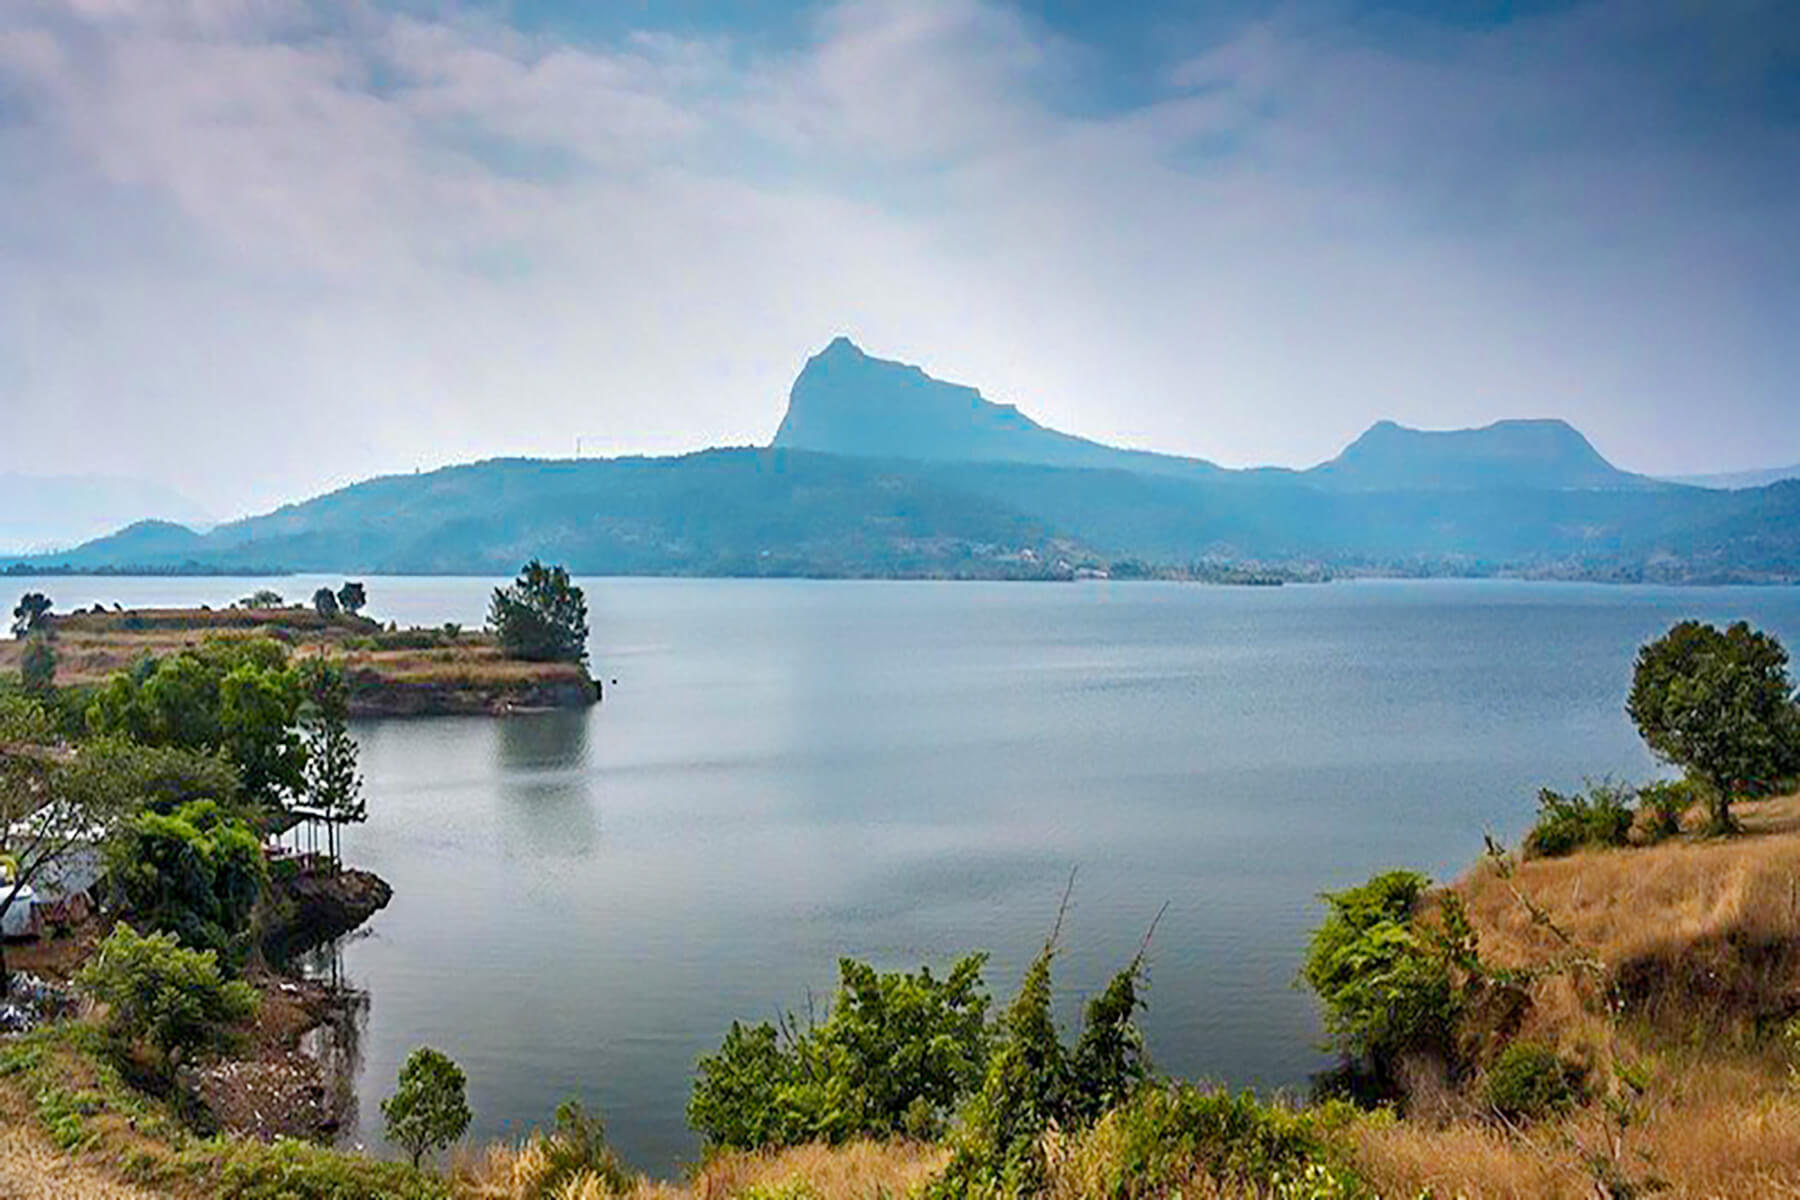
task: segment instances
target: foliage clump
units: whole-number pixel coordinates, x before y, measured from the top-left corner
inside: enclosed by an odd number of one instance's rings
[[[1800,770],[1800,710],[1787,669],[1788,654],[1778,639],[1739,621],[1723,631],[1708,623],[1683,621],[1639,650],[1626,710],[1655,755],[1683,769],[1704,788],[1711,807],[1710,828],[1717,834],[1736,829],[1730,806],[1735,798],[1768,796],[1782,780]]]
[[[1380,1071],[1392,1066],[1404,1053],[1422,1049],[1448,1051],[1460,1003],[1448,960],[1412,922],[1413,911],[1431,882],[1419,873],[1401,870],[1377,875],[1361,886],[1323,895],[1330,911],[1311,939],[1302,977],[1325,1005],[1325,1026],[1336,1046],[1348,1056],[1365,1060]]]
[[[1372,1195],[1351,1170],[1341,1164],[1332,1137],[1333,1106],[1299,1112],[1259,1101],[1253,1094],[1210,1090],[1183,1083],[1155,1083],[1137,1090],[1129,1100],[1108,1112],[1087,1132],[1052,1151],[1051,1172],[1058,1182],[1057,1193],[1115,1197],[1121,1200],[1179,1195],[1214,1195],[1226,1188],[1246,1194],[1326,1200],[1359,1200]]]
[[[48,625],[52,602],[44,593],[26,591],[12,611],[13,621],[10,631],[14,637],[22,639]]]
[[[1634,821],[1633,801],[1636,793],[1629,786],[1603,782],[1590,784],[1585,793],[1563,794],[1549,788],[1540,789],[1538,816],[1523,845],[1527,857],[1561,857],[1582,849],[1623,847],[1628,844]]]
[[[408,1151],[415,1169],[427,1152],[443,1149],[463,1135],[472,1119],[466,1100],[466,1076],[449,1057],[430,1047],[420,1047],[411,1053],[400,1068],[396,1092],[381,1103],[388,1139]]]
[[[980,1081],[987,1054],[986,1014],[989,1001],[980,981],[985,955],[971,955],[959,960],[942,980],[929,971],[883,973],[851,959],[840,960],[840,983],[826,1020],[801,1033],[790,1019],[781,1030],[768,1023],[748,1026],[733,1022],[718,1053],[703,1057],[688,1108],[688,1122],[714,1146],[749,1149],[792,1145],[809,1141],[840,1142],[857,1136],[933,1135]]]
[[[300,677],[288,664],[286,648],[268,638],[218,638],[164,659],[147,657],[131,671],[117,673],[97,691],[88,709],[87,722],[91,734],[112,734],[146,745],[224,753],[238,769],[244,793],[252,802],[274,801],[301,789],[305,753],[296,727],[303,698]]]
[[[57,666],[57,656],[49,638],[40,633],[29,636],[20,659],[20,671],[21,683],[27,692],[39,696],[47,694],[53,689]]]
[[[626,1194],[636,1181],[612,1148],[608,1145],[602,1120],[573,1098],[560,1103],[555,1112],[555,1126],[550,1132],[535,1132],[514,1161],[512,1173],[513,1193],[523,1200],[563,1200],[568,1197]]]
[[[172,1066],[179,1055],[219,1043],[230,1027],[255,1015],[259,997],[245,982],[225,980],[213,952],[183,948],[172,934],[138,934],[129,924],[119,923],[77,975],[77,986],[108,1009],[108,1027],[123,1038],[146,1041]]]
[[[1047,1177],[1045,1137],[1054,1130],[1074,1132],[1084,1129],[1109,1106],[1125,1102],[1149,1076],[1135,1014],[1141,1006],[1144,960],[1140,952],[1086,1008],[1082,1033],[1072,1050],[1062,1046],[1052,1013],[1051,967],[1056,948],[1052,939],[1028,967],[1018,994],[999,1021],[999,1039],[980,1089],[967,1107],[946,1171],[932,1184],[929,1195],[947,1200],[955,1197],[1028,1195],[1043,1191]]]
[[[495,589],[490,604],[488,625],[508,657],[529,661],[584,663],[587,659],[588,619],[583,589],[573,584],[565,567],[547,566],[535,558],[525,566],[513,584]]]
[[[1535,1042],[1519,1041],[1506,1046],[1488,1069],[1483,1088],[1486,1103],[1497,1115],[1510,1120],[1532,1120],[1567,1112],[1580,1100],[1583,1074],[1579,1067],[1565,1060],[1550,1047]]]
[[[172,933],[189,947],[226,952],[232,950],[249,926],[252,910],[266,879],[266,868],[257,837],[245,823],[231,816],[210,800],[197,800],[168,815],[147,809],[128,819],[106,846],[107,873],[114,903],[147,930]]]

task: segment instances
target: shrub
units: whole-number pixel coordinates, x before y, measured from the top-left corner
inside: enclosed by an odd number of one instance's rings
[[[1498,1114],[1509,1119],[1530,1120],[1567,1111],[1579,1100],[1583,1072],[1547,1046],[1531,1042],[1516,1042],[1505,1048],[1488,1070],[1484,1087],[1485,1102]]]
[[[1655,842],[1677,835],[1681,830],[1681,822],[1687,811],[1700,801],[1699,789],[1690,780],[1657,781],[1638,788],[1638,805],[1643,833],[1648,840]]]
[[[1114,1197],[1120,1200],[1190,1194],[1210,1195],[1231,1187],[1265,1195],[1343,1198],[1368,1196],[1368,1191],[1350,1171],[1336,1163],[1323,1121],[1312,1113],[1297,1113],[1258,1101],[1254,1094],[1204,1090],[1185,1083],[1145,1086],[1052,1160],[1052,1172],[1058,1179],[1057,1193]]]
[[[968,1196],[1014,1196],[1041,1192],[1046,1181],[1045,1137],[1052,1129],[1079,1133],[1108,1102],[1125,1100],[1144,1073],[1141,1036],[1133,1024],[1143,965],[1142,955],[1134,959],[1088,1007],[1083,1035],[1071,1055],[1060,1042],[1051,1011],[1051,966],[1055,946],[1047,944],[1026,972],[1019,993],[1000,1020],[1000,1044],[991,1057],[982,1087],[969,1105],[948,1166],[928,1193],[943,1200]]]
[[[34,634],[28,639],[20,660],[21,682],[27,691],[40,695],[50,692],[54,685],[57,663],[56,653],[48,638],[40,634]]]
[[[1411,916],[1430,880],[1409,870],[1379,874],[1360,887],[1323,895],[1331,911],[1313,935],[1302,975],[1323,1003],[1326,1030],[1342,1053],[1370,1064],[1378,1080],[1387,1080],[1401,1056],[1417,1050],[1449,1055],[1461,998],[1451,974],[1452,956],[1413,926]]]
[[[118,1035],[149,1042],[171,1066],[177,1055],[218,1043],[230,1025],[249,1019],[256,1012],[258,996],[246,983],[223,980],[214,953],[181,948],[172,934],[139,935],[128,923],[117,925],[77,976],[78,987],[109,1008],[108,1025]]]
[[[961,958],[943,980],[930,971],[883,973],[851,959],[840,960],[840,984],[825,1022],[782,1045],[779,1031],[767,1024],[748,1027],[734,1023],[717,1055],[703,1057],[688,1109],[689,1123],[713,1145],[748,1149],[818,1140],[835,1142],[858,1136],[929,1135],[939,1132],[946,1117],[978,1085],[987,1060],[986,997],[979,976],[986,957],[978,954]]]
[[[168,815],[146,810],[126,821],[106,847],[107,874],[114,900],[147,929],[171,933],[191,947],[226,952],[247,928],[254,905],[267,875],[258,839],[243,822],[228,816],[212,801],[195,801]]]
[[[529,1170],[523,1173],[515,1166],[515,1178],[527,1200],[547,1200],[575,1194],[578,1188],[613,1195],[629,1192],[634,1179],[606,1141],[604,1127],[597,1115],[589,1114],[578,1100],[568,1099],[556,1108],[554,1131],[534,1134],[529,1151],[518,1159],[520,1166],[529,1162]]]
[[[322,587],[316,590],[312,598],[312,604],[318,616],[328,621],[336,618],[340,612],[340,604],[336,594],[328,587]]]
[[[1524,849],[1527,857],[1561,857],[1580,849],[1620,847],[1628,844],[1633,818],[1631,803],[1635,792],[1628,786],[1602,782],[1589,784],[1586,793],[1564,795],[1548,788],[1540,790],[1538,820],[1525,838]]]
[[[420,1047],[411,1053],[400,1068],[396,1092],[381,1103],[388,1139],[408,1151],[415,1169],[426,1152],[441,1149],[463,1135],[472,1119],[466,1100],[466,1077],[460,1068],[444,1054],[429,1047]]]

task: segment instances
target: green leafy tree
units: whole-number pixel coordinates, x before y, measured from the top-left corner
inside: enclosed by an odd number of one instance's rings
[[[265,610],[279,608],[285,604],[284,598],[278,593],[269,589],[259,589],[237,601],[237,607],[249,610]]]
[[[840,983],[825,1021],[799,1034],[790,1018],[786,1047],[774,1025],[733,1025],[718,1053],[703,1058],[688,1108],[689,1122],[715,1146],[751,1148],[862,1137],[927,1136],[940,1131],[946,1118],[980,1082],[986,1061],[988,997],[980,984],[985,955],[964,956],[941,980],[930,971],[883,973],[851,959],[840,960]]]
[[[48,596],[38,592],[28,592],[23,594],[12,613],[14,620],[11,631],[15,638],[23,638],[47,624],[47,618],[53,604]]]
[[[284,670],[272,670],[247,663],[234,668],[220,680],[218,715],[220,742],[240,770],[246,791],[254,795],[271,797],[294,794],[303,788],[304,747],[296,726],[301,696],[295,678]]]
[[[1453,957],[1413,925],[1412,914],[1431,881],[1411,871],[1391,871],[1374,877],[1362,886],[1324,895],[1330,913],[1312,936],[1302,976],[1324,1004],[1324,1024],[1334,1043],[1346,1055],[1374,1069],[1379,1086],[1391,1086],[1393,1068],[1410,1052],[1433,1052],[1449,1058],[1461,997],[1452,973]]]
[[[358,767],[358,746],[347,730],[348,698],[342,674],[335,666],[317,661],[308,664],[303,676],[307,699],[302,709],[301,725],[305,754],[303,806],[299,811],[327,826],[328,856],[334,867],[340,862],[339,827],[367,820],[362,781]]]
[[[463,1135],[472,1119],[466,1100],[466,1076],[449,1057],[430,1047],[419,1047],[410,1054],[399,1071],[397,1091],[381,1103],[388,1139],[408,1151],[416,1168],[426,1152],[443,1149]]]
[[[336,594],[329,587],[321,587],[314,592],[312,603],[316,613],[322,618],[329,620],[338,617],[340,610],[340,603]]]
[[[33,635],[28,639],[20,660],[21,681],[28,692],[40,695],[48,694],[53,689],[58,657],[48,638],[39,633]]]
[[[562,566],[547,566],[535,559],[528,563],[512,585],[493,591],[487,624],[508,657],[532,661],[586,662],[588,633],[587,608],[582,589],[572,583],[567,571]]]
[[[346,581],[337,592],[337,600],[340,608],[353,616],[358,615],[367,602],[365,586],[361,581]]]
[[[930,1195],[948,1200],[953,1197],[1034,1195],[1043,1190],[1046,1165],[1040,1148],[1045,1131],[1069,1115],[1072,1073],[1057,1032],[1051,1007],[1051,965],[1056,949],[1048,943],[1026,971],[1019,992],[1000,1020],[1000,1043],[990,1061],[981,1090],[971,1101],[949,1165],[931,1187]]]
[[[1765,796],[1788,774],[1800,769],[1800,715],[1787,669],[1788,655],[1778,639],[1739,621],[1723,631],[1709,624],[1689,620],[1675,625],[1662,637],[1639,649],[1626,708],[1645,741],[1659,758],[1685,769],[1708,791],[1713,832],[1728,832],[1736,828],[1730,805],[1735,798]]]
[[[143,744],[225,754],[237,768],[245,799],[258,804],[274,803],[303,788],[304,751],[298,726],[302,695],[298,675],[288,666],[285,648],[270,638],[218,639],[163,660],[146,658],[130,671],[117,673],[96,691],[86,713],[90,733],[121,735]]]
[[[141,928],[174,934],[189,947],[225,952],[236,948],[249,926],[252,910],[266,879],[266,869],[257,838],[247,825],[223,812],[213,801],[193,801],[172,814],[143,811],[125,821],[107,846],[107,876],[114,904],[131,915]]]
[[[143,1040],[158,1050],[171,1070],[180,1055],[218,1043],[232,1025],[249,1019],[256,1012],[258,996],[246,983],[224,979],[213,952],[182,948],[172,934],[139,935],[128,923],[117,924],[76,977],[79,988],[107,1007],[108,1026],[123,1037]]]

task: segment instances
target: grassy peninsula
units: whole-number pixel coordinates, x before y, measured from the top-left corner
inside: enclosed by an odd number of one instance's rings
[[[508,655],[492,632],[457,627],[397,628],[346,611],[324,616],[313,608],[283,604],[266,607],[139,609],[46,614],[40,627],[55,649],[57,684],[75,688],[93,687],[146,659],[168,657],[212,640],[269,638],[283,645],[299,660],[318,658],[341,669],[347,687],[351,717],[484,714],[587,706],[599,697],[599,688],[579,661],[529,661]],[[29,640],[0,641],[0,676],[19,671]]]

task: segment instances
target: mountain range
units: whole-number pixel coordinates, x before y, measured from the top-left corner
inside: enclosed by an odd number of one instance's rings
[[[1228,469],[1201,459],[1114,447],[1049,428],[967,386],[936,380],[916,367],[876,358],[840,337],[804,364],[772,445],[657,458],[488,460],[415,475],[380,477],[202,533],[171,522],[143,521],[64,553],[25,559],[12,569],[290,570],[413,573],[509,573],[532,555],[563,562],[579,573],[983,577],[1057,577],[1108,565],[1162,573],[1223,562],[1269,569],[1392,574],[1516,574],[1548,577],[1686,581],[1788,581],[1800,579],[1800,480],[1735,491],[1692,487],[1618,470],[1575,429],[1557,420],[1504,421],[1476,430],[1420,431],[1380,421],[1333,459],[1312,469]]]

